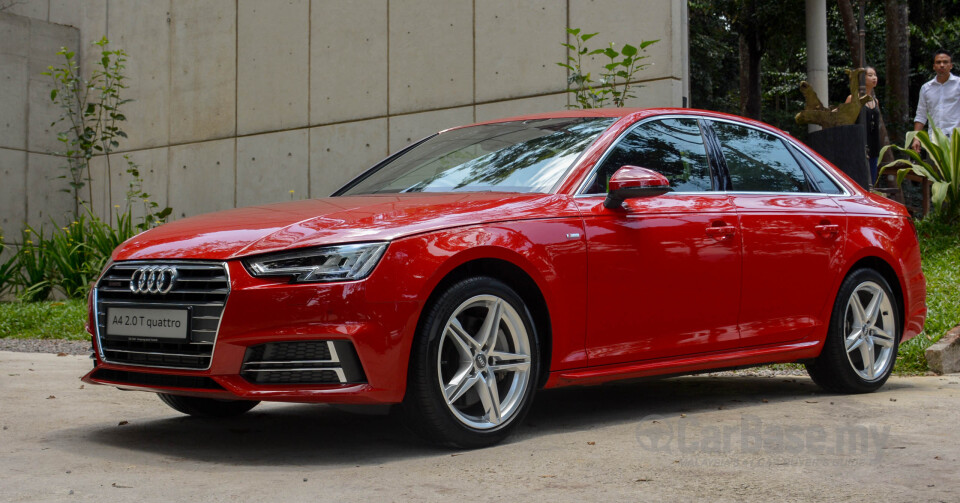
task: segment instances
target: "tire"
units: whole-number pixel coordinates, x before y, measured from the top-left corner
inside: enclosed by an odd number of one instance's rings
[[[223,400],[193,397],[158,393],[159,398],[170,407],[182,413],[192,416],[204,418],[227,418],[240,415],[255,407],[260,401],[236,400]]]
[[[833,308],[829,329],[821,354],[814,360],[806,365],[807,371],[816,384],[828,391],[843,393],[862,393],[875,391],[883,385],[892,373],[902,332],[902,327],[897,300],[885,278],[873,269],[858,269],[850,274],[841,285]]]
[[[458,448],[477,448],[489,446],[501,441],[520,423],[528,411],[534,394],[540,367],[538,338],[532,318],[522,298],[503,282],[487,277],[474,277],[459,281],[448,288],[426,308],[412,347],[407,391],[400,410],[407,426],[431,442]]]

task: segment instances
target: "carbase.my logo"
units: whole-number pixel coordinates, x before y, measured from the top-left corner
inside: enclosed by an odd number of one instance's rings
[[[640,449],[651,452],[684,454],[740,456],[753,454],[772,455],[786,455],[794,462],[806,455],[819,461],[831,456],[851,460],[864,460],[873,453],[872,461],[879,462],[889,442],[890,426],[854,424],[839,426],[827,426],[816,424],[785,424],[765,422],[758,416],[741,415],[738,420],[704,423],[697,417],[667,417],[660,415],[648,415],[640,420],[635,434]]]

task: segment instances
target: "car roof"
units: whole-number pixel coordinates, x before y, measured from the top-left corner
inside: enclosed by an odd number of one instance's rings
[[[449,128],[441,132],[477,125],[530,120],[558,118],[608,118],[625,119],[629,124],[648,117],[662,115],[692,115],[710,118],[729,120],[753,126],[793,138],[790,134],[768,124],[755,120],[739,116],[713,111],[689,108],[675,108],[662,107],[658,108],[610,108],[576,109],[523,115],[490,120]]]

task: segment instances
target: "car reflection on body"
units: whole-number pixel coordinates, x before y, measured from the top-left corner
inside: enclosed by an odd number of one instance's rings
[[[437,443],[462,447],[487,446],[504,438],[524,418],[536,389],[781,362],[803,362],[818,385],[836,392],[866,392],[880,388],[892,371],[899,343],[919,333],[925,316],[925,289],[915,231],[904,207],[864,191],[804,145],[768,125],[723,114],[679,109],[562,111],[450,129],[412,145],[376,165],[327,198],[236,209],[179,220],[141,234],[118,247],[90,297],[95,366],[84,381],[153,392],[174,409],[194,416],[223,417],[244,413],[262,400],[352,404],[393,404],[411,427]]]

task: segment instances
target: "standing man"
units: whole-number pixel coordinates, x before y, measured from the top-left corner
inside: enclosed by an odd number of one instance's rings
[[[950,73],[953,67],[951,55],[946,51],[940,48],[934,55],[934,69],[936,73],[936,77],[924,84],[921,88],[914,125],[914,131],[920,131],[926,123],[928,114],[935,126],[949,136],[954,129],[960,126],[960,78]],[[920,152],[920,143],[916,138],[912,146],[915,151]]]

